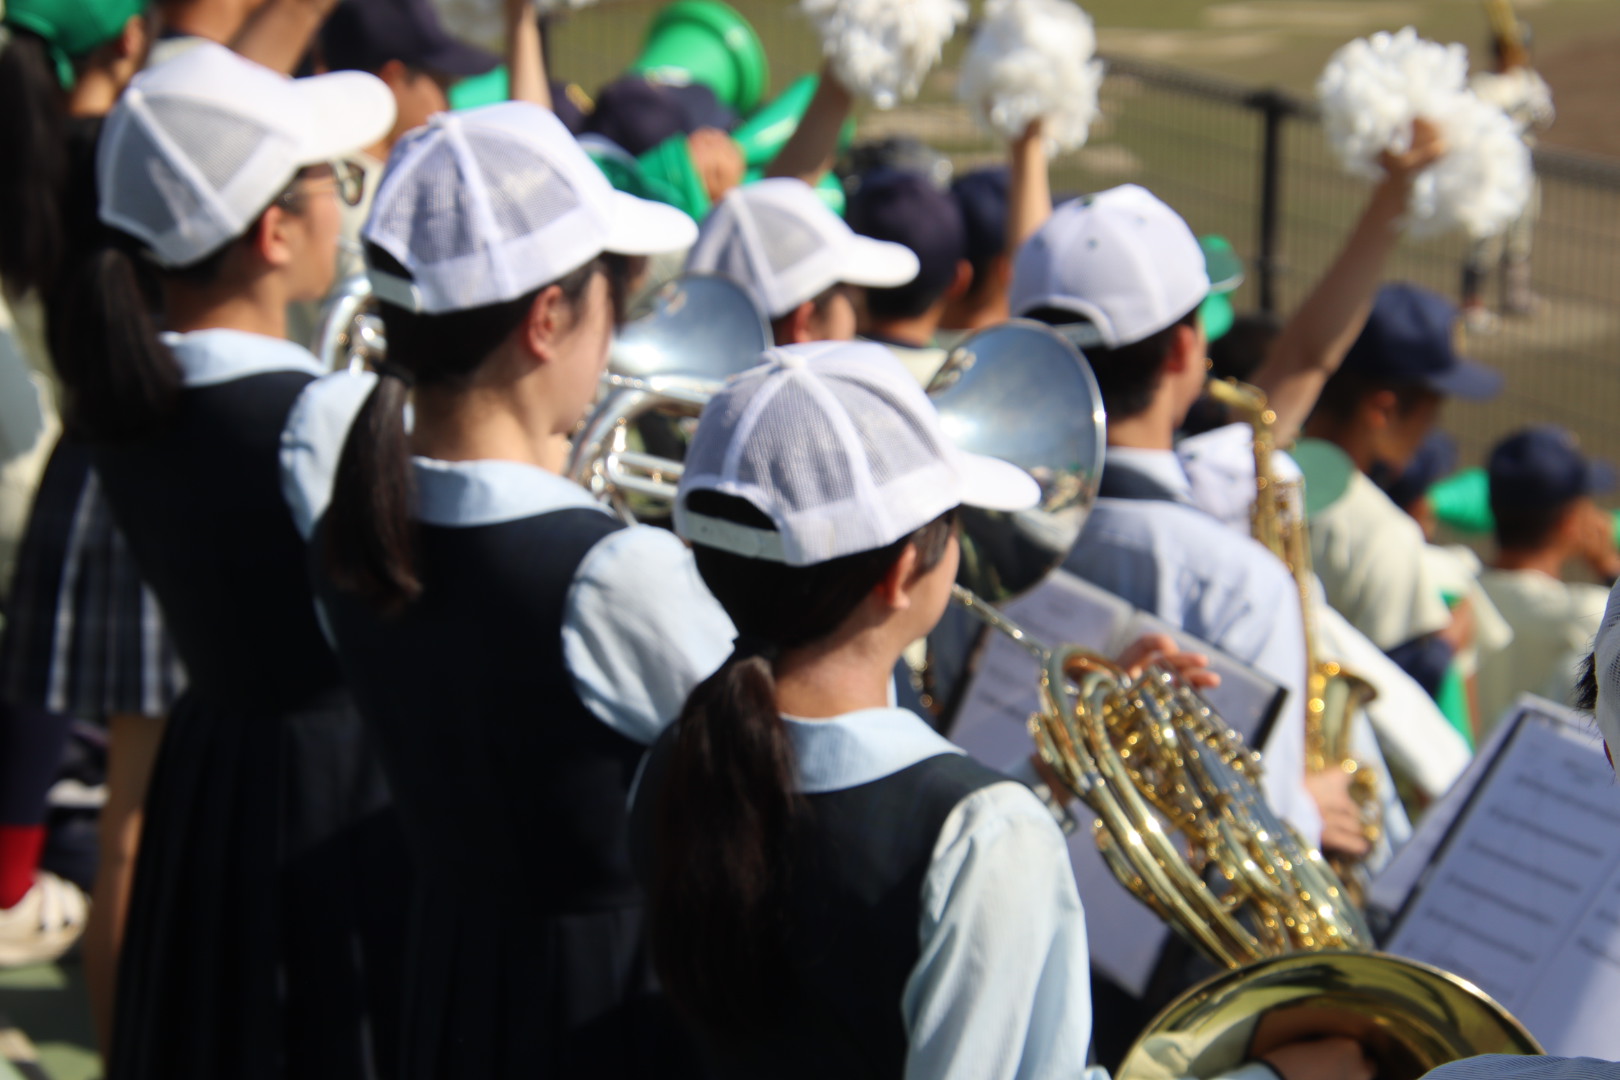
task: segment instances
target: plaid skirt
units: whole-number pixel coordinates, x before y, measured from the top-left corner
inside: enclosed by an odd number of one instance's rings
[[[112,519],[85,447],[63,438],[47,464],[19,552],[0,648],[0,693],[11,701],[85,719],[98,720],[112,714],[166,715],[184,684],[184,671],[164,627],[157,601],[143,584],[134,559]]]

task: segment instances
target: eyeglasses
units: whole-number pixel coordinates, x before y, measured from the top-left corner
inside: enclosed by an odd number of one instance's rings
[[[352,207],[358,206],[363,198],[365,183],[365,172],[362,166],[353,161],[343,160],[329,163],[320,163],[308,166],[300,170],[282,193],[274,200],[274,204],[290,211],[296,212],[303,199],[310,193],[307,183],[331,178],[334,182],[336,193],[345,205]]]

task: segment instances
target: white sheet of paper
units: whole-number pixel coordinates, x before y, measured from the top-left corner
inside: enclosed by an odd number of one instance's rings
[[[1620,1059],[1620,1024],[1615,1023],[1614,1001],[1620,1000],[1620,790],[1594,731],[1554,705],[1524,711],[1463,810],[1405,912],[1387,950],[1436,965],[1475,982],[1521,1020],[1552,1054]]]

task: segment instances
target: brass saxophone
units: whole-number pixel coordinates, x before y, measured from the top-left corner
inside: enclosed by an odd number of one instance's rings
[[[1350,793],[1361,811],[1362,831],[1369,844],[1376,843],[1382,836],[1382,814],[1374,772],[1355,757],[1350,746],[1355,715],[1378,694],[1366,679],[1343,670],[1338,663],[1319,659],[1311,594],[1313,576],[1302,481],[1279,482],[1271,467],[1276,415],[1269,407],[1265,393],[1255,386],[1229,379],[1212,379],[1205,385],[1209,395],[1235,412],[1252,430],[1257,494],[1251,510],[1251,534],[1285,563],[1295,578],[1302,612],[1307,667],[1305,725],[1306,769],[1313,773],[1336,767],[1352,775]],[[1358,861],[1334,854],[1327,859],[1343,881],[1350,898],[1358,907],[1363,903],[1367,884],[1365,869]]]

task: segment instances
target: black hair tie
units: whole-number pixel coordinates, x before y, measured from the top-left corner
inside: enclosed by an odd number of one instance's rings
[[[408,390],[416,385],[416,378],[415,374],[397,363],[386,360],[373,363],[373,369],[379,377],[396,379],[404,384]]]
[[[760,657],[770,663],[779,656],[779,645],[757,635],[748,633],[739,633],[734,640],[734,654],[739,660]]]

